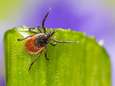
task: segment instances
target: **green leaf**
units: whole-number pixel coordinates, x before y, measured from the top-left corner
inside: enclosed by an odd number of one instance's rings
[[[25,41],[17,41],[18,38],[21,38],[27,34],[23,34],[24,30],[23,29],[21,34],[21,29],[13,28],[5,33],[4,41],[5,45],[5,51],[6,71],[6,82],[7,86],[111,86],[111,66],[110,59],[107,53],[104,48],[99,45],[94,38],[89,37],[80,32],[72,31],[73,30],[56,29],[56,32],[54,36],[56,39],[64,41],[76,41],[79,43],[61,43],[55,46],[48,45],[48,55],[49,61],[46,61],[46,60],[43,53],[32,67],[30,71],[28,73],[28,69],[32,60],[36,58],[37,56],[33,55],[35,56],[30,55],[25,51],[24,46]]]

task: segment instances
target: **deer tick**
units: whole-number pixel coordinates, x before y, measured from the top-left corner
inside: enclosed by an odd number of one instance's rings
[[[50,60],[49,59],[47,55],[47,45],[49,44],[53,46],[54,46],[58,43],[72,43],[72,41],[61,41],[57,40],[52,37],[55,33],[55,30],[48,32],[45,27],[44,25],[47,18],[49,14],[49,12],[47,12],[42,21],[42,22],[41,26],[36,27],[32,27],[28,28],[28,31],[34,34],[32,35],[30,35],[24,38],[18,39],[16,40],[21,41],[25,40],[25,48],[28,53],[34,55],[38,55],[38,57],[32,61],[29,67],[29,71],[28,69],[29,72],[32,66],[37,60],[41,53],[44,52],[44,53],[46,60]],[[35,29],[38,31],[33,30]]]

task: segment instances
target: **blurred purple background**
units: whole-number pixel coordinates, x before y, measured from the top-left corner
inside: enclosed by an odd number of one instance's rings
[[[96,37],[97,41],[102,40],[104,41],[104,46],[108,52],[110,56],[112,64],[112,70],[113,86],[115,85],[115,81],[114,83],[115,77],[115,55],[114,51],[115,51],[115,13],[114,9],[115,7],[115,2],[110,1],[106,0],[84,0],[86,1],[80,0],[38,0],[23,0],[19,6],[14,10],[10,10],[14,13],[9,13],[10,15],[5,19],[0,19],[0,86],[4,86],[4,78],[5,74],[4,69],[4,64],[3,47],[3,43],[2,38],[3,40],[3,35],[6,30],[15,26],[25,25],[30,26],[36,26],[41,24],[41,19],[42,21],[43,17],[49,8],[53,8],[52,9],[46,22],[46,27],[53,28],[58,28],[58,27],[67,29],[69,28],[77,31],[81,31],[89,35],[94,36]]]

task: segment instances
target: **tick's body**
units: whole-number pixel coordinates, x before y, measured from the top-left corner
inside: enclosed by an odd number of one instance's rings
[[[26,38],[25,47],[25,48],[29,54],[34,54],[35,55],[40,53],[46,48],[48,43],[50,43],[51,37],[54,33],[54,30],[53,32],[45,33],[47,34],[43,33],[39,33],[35,35],[30,36]]]
[[[55,46],[57,42],[58,43],[70,43],[70,40],[69,42],[65,41],[67,42],[64,41],[64,42],[53,39],[52,36],[54,35],[55,31],[54,30],[51,32],[46,32],[46,28],[44,26],[45,21],[49,13],[49,11],[45,16],[42,22],[42,23],[41,27],[37,27],[38,32],[33,31],[32,29],[36,29],[36,28],[27,28],[30,30],[28,31],[34,34],[32,35],[31,35],[25,38],[19,39],[17,40],[20,41],[25,40],[25,48],[28,53],[34,55],[39,55],[36,59],[34,59],[30,65],[29,70],[30,70],[33,64],[34,64],[42,52],[44,51],[45,56],[46,60],[50,60],[47,58],[47,45],[50,44],[53,46]]]
[[[25,43],[25,47],[26,51],[30,54],[35,54],[33,55],[41,53],[45,48],[45,46],[43,45],[36,45],[36,41],[37,37],[41,36],[45,36],[44,35],[43,33],[39,33],[39,34],[34,35],[31,37],[26,39]]]

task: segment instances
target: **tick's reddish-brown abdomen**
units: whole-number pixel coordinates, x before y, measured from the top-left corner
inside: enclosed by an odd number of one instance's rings
[[[30,36],[27,40],[26,38],[25,47],[25,48],[29,54],[38,54],[43,51],[45,47],[43,46],[39,46],[39,47],[35,45],[36,35],[31,37]]]

